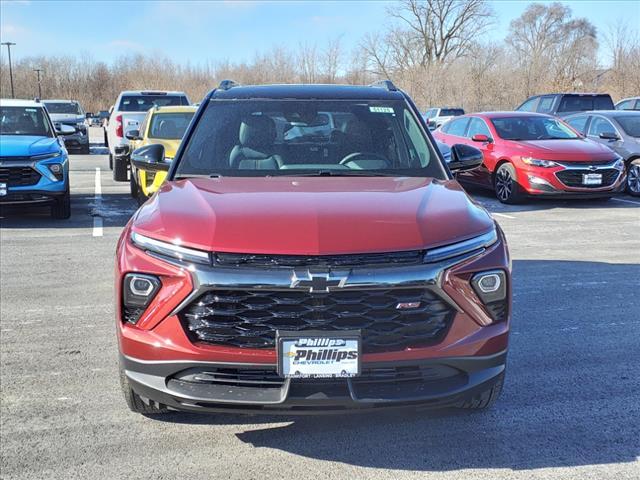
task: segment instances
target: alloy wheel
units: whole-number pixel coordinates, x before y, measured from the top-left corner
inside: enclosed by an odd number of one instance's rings
[[[510,173],[507,169],[503,168],[498,171],[496,179],[496,193],[499,199],[504,201],[508,199],[511,195],[513,187],[513,180]]]
[[[640,164],[631,164],[628,174],[628,187],[630,191],[636,194],[640,194]]]

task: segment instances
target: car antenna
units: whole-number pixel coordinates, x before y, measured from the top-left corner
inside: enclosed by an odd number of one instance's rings
[[[385,79],[387,80],[383,80],[375,82],[369,85],[370,87],[383,88],[389,91],[398,91],[397,87],[394,84],[391,80]]]

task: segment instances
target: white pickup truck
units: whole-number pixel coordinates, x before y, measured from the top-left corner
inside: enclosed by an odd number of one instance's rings
[[[140,125],[149,109],[155,106],[172,106],[189,105],[190,101],[184,92],[172,91],[124,91],[120,93],[115,103],[106,128],[106,139],[109,150],[109,163],[113,171],[114,181],[127,181],[128,159],[127,152],[129,141],[125,136],[129,130],[140,129]]]

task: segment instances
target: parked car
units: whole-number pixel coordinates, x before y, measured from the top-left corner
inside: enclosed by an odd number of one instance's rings
[[[462,143],[477,146],[483,151],[484,161],[481,168],[459,173],[457,179],[464,183],[492,189],[502,203],[519,203],[527,196],[548,197],[607,198],[624,189],[625,180],[623,159],[610,149],[596,142],[583,138],[562,121],[549,115],[524,112],[493,112],[467,115],[452,120],[433,134],[437,140],[449,145]]]
[[[83,109],[77,101],[73,100],[44,100],[43,102],[47,110],[54,125],[66,125],[75,129],[74,134],[65,135],[64,139],[67,149],[82,154],[89,154],[89,140],[88,127]]]
[[[640,111],[627,111],[613,110],[611,111],[596,111],[572,115],[566,118],[566,122],[583,135],[612,149],[624,159],[627,170],[627,190],[629,194],[640,197]]]
[[[125,135],[131,142],[130,147],[131,151],[149,144],[161,144],[164,148],[166,161],[170,163],[175,155],[185,131],[198,107],[193,106],[178,106],[176,107],[158,107],[150,109],[142,123],[141,130],[131,130]],[[137,167],[130,165],[130,190],[132,197],[142,204],[155,192],[166,179],[167,172],[135,168]]]
[[[110,166],[113,170],[113,178],[117,181],[127,181],[127,158],[129,141],[126,137],[126,132],[133,129],[140,129],[140,125],[148,110],[155,106],[170,106],[189,105],[189,100],[185,93],[172,91],[123,91],[119,95],[111,113],[105,132],[105,138],[109,153]]]
[[[426,111],[423,115],[423,117],[429,128],[429,129],[433,130],[439,127],[448,121],[457,116],[464,115],[465,113],[464,109],[460,108],[431,108]]]
[[[564,117],[570,114],[583,111],[600,110],[610,110],[614,108],[610,94],[584,93],[560,93],[558,94],[551,94],[539,95],[531,97],[519,106],[516,110],[526,112],[535,112]]]
[[[168,178],[155,195],[135,213],[118,242],[115,280],[122,388],[131,410],[152,415],[168,409],[254,413],[342,411],[404,406],[486,408],[498,398],[505,373],[511,309],[510,261],[503,233],[485,209],[470,199],[449,172],[478,167],[482,154],[468,145],[454,145],[449,169],[444,165],[413,101],[389,81],[380,86],[299,85],[231,86],[209,92],[193,119],[169,168],[163,144],[140,147],[131,157],[137,168],[168,170]],[[313,125],[319,112],[330,112],[347,118],[345,131],[309,135],[305,142],[280,137],[276,126],[283,118],[291,129],[303,123]]]
[[[640,97],[632,97],[626,98],[621,100],[615,104],[615,110],[640,110]]]
[[[56,129],[43,104],[35,101],[1,99],[0,104],[0,206],[13,205],[36,206],[50,205],[52,218],[65,219],[70,217],[69,162],[64,141],[60,135],[73,135],[76,129],[61,122]]]

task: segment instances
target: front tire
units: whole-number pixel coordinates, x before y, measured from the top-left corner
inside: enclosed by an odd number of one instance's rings
[[[494,190],[499,201],[506,204],[516,204],[521,202],[523,197],[517,180],[515,168],[509,163],[502,163],[495,174],[494,183]]]
[[[132,198],[137,200],[140,194],[140,190],[137,184],[136,177],[133,170],[132,169],[129,176],[130,190],[130,194]]]
[[[169,411],[165,406],[152,401],[148,404],[143,401],[141,397],[133,391],[125,374],[122,368],[120,368],[120,382],[121,386],[127,406],[132,412],[147,415],[156,415],[168,413]]]
[[[640,159],[636,159],[629,164],[627,176],[627,192],[631,195],[636,197],[640,196]]]
[[[461,402],[458,406],[458,408],[469,410],[485,410],[491,408],[499,398],[503,388],[505,372],[502,372],[499,376],[496,382],[492,387]]]
[[[70,192],[68,190],[61,198],[55,199],[53,204],[51,207],[51,214],[52,218],[57,219],[66,219],[70,218],[71,214],[70,196]]]

